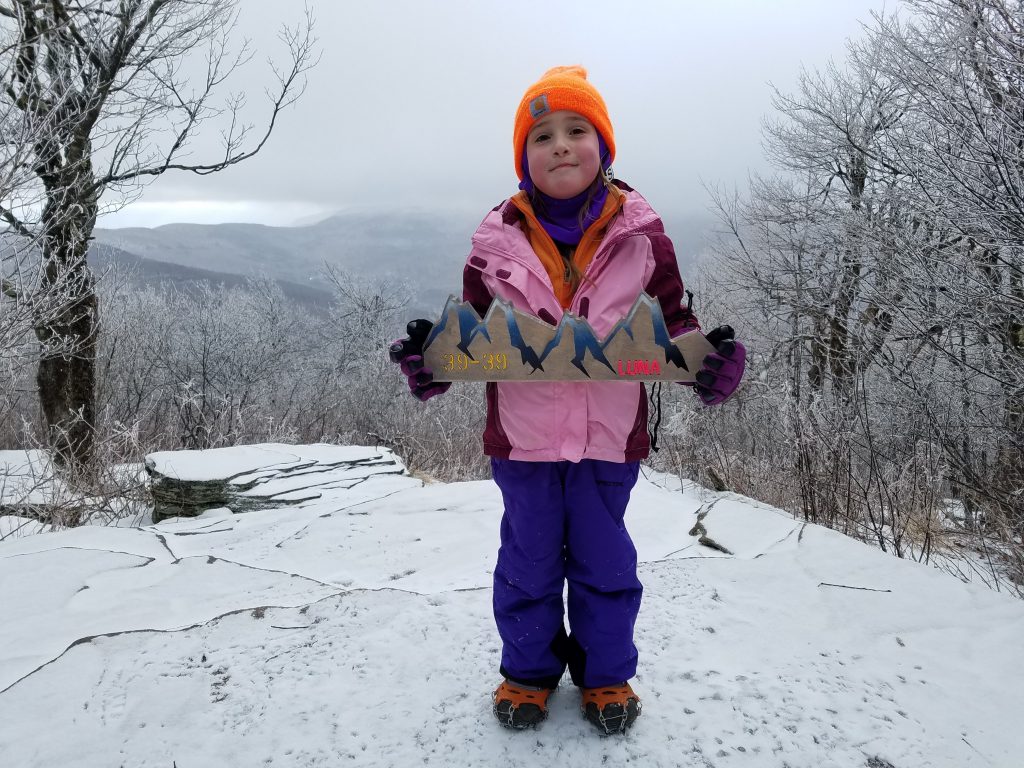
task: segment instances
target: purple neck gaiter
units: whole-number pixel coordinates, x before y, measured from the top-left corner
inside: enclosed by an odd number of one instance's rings
[[[599,183],[597,190],[586,211],[581,218],[581,212],[592,189],[585,190],[578,195],[567,199],[559,199],[548,196],[536,188],[531,179],[525,149],[522,160],[524,176],[519,188],[526,191],[534,205],[534,211],[543,228],[555,241],[571,245],[578,245],[586,228],[599,218],[607,197],[608,191],[604,184]],[[601,155],[603,169],[608,167],[609,153],[603,138],[599,138],[599,148]]]
[[[557,199],[535,190],[533,197],[535,214],[545,230],[555,241],[571,245],[578,245],[586,228],[600,217],[608,192],[602,183],[598,188],[581,220],[581,211],[591,193],[589,189],[572,198],[564,199]]]

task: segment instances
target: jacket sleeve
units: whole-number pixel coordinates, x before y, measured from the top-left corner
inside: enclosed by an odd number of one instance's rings
[[[680,275],[673,245],[669,237],[664,232],[650,235],[655,263],[653,272],[644,290],[649,295],[658,300],[662,310],[670,336],[675,337],[689,330],[700,330],[700,325],[685,296],[684,284]]]
[[[484,283],[482,277],[482,272],[467,262],[463,276],[463,301],[470,303],[479,316],[483,318],[491,304],[493,296]]]

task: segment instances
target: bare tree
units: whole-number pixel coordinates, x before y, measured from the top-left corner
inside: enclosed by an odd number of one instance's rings
[[[733,303],[733,316],[751,317],[757,338],[753,345],[767,350],[766,363],[779,376],[768,418],[787,436],[801,511],[810,519],[839,527],[872,508],[857,502],[855,483],[870,454],[858,441],[857,421],[868,392],[863,375],[876,365],[891,328],[891,316],[881,298],[891,299],[890,251],[878,235],[899,213],[899,193],[905,172],[892,160],[891,135],[900,130],[905,110],[905,90],[869,63],[855,59],[842,66],[831,64],[822,72],[802,72],[795,93],[775,92],[776,118],[765,124],[765,145],[780,173],[771,178],[754,178],[747,202],[716,192],[717,207],[732,237],[717,248],[734,269],[734,284],[748,290]],[[883,523],[868,517],[868,525],[880,529]]]
[[[24,394],[28,370],[39,358],[38,343],[33,344],[32,327],[39,321],[44,323],[54,320],[51,308],[55,302],[49,301],[45,291],[28,288],[39,284],[38,238],[27,236],[0,231],[0,423],[3,433],[0,440],[10,441],[19,429],[14,415]],[[25,199],[33,193],[35,175],[31,163],[33,146],[38,143],[44,128],[27,119],[23,111],[8,100],[0,100],[0,200]],[[66,339],[50,338],[45,350],[49,354],[69,353],[70,349]],[[17,63],[9,57],[0,57],[0,82],[8,82]]]
[[[707,436],[708,451],[696,458],[750,493],[801,511],[807,517],[874,542],[899,556],[928,560],[960,536],[973,537],[968,550],[984,554],[991,583],[1024,582],[1024,207],[1024,5],[1006,0],[907,0],[912,17],[878,16],[841,65],[802,75],[795,94],[775,94],[776,119],[766,125],[766,145],[780,173],[771,179],[754,179],[747,196],[717,194],[717,205],[730,236],[714,250],[733,270],[709,270],[714,292],[726,294],[727,316],[754,320],[743,331],[762,381],[732,416],[739,422],[728,428],[698,411],[687,416],[686,436]]]
[[[244,120],[245,97],[229,94],[217,101],[227,79],[253,56],[246,43],[233,50],[230,42],[238,13],[236,0],[0,0],[0,72],[6,73],[0,92],[0,107],[21,130],[4,132],[6,164],[0,176],[28,166],[34,183],[0,199],[0,216],[12,233],[39,244],[41,264],[36,281],[4,284],[5,290],[35,304],[34,332],[43,346],[37,376],[39,397],[55,459],[70,466],[86,467],[92,455],[96,373],[95,368],[98,303],[86,256],[103,195],[113,192],[123,199],[138,193],[140,185],[172,170],[208,175],[251,158],[266,144],[281,111],[302,95],[305,73],[315,62],[312,18],[307,10],[304,25],[280,32],[291,59],[283,69],[271,65],[276,82],[260,130]],[[194,161],[189,154],[191,140],[211,121],[221,126],[222,151],[205,162]],[[199,51],[206,51],[199,77],[190,69]]]
[[[910,309],[916,325],[929,331],[921,340],[959,366],[964,424],[943,441],[957,473],[953,479],[968,505],[996,511],[1019,535],[1024,534],[1024,302],[1024,7],[1008,0],[908,0],[914,15],[904,24],[893,18],[879,19],[874,35],[885,53],[878,58],[891,76],[905,83],[915,110],[912,127],[898,151],[915,172],[919,231],[903,239],[899,253],[906,269],[927,277],[927,300]]]

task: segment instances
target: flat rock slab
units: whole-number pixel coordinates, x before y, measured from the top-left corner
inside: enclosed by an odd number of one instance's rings
[[[406,469],[397,457],[387,449],[357,446],[261,444],[255,445],[192,451],[159,452],[147,455],[145,463],[154,500],[153,521],[158,522],[174,517],[195,517],[209,510],[224,507],[235,513],[282,507],[320,499],[326,491],[341,488],[348,489],[363,482],[369,476],[377,474],[404,474]]]

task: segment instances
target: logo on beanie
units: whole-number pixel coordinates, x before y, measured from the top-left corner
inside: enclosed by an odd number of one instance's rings
[[[529,110],[531,117],[535,120],[549,111],[549,107],[546,94],[541,94],[541,95],[532,100],[529,105]]]

